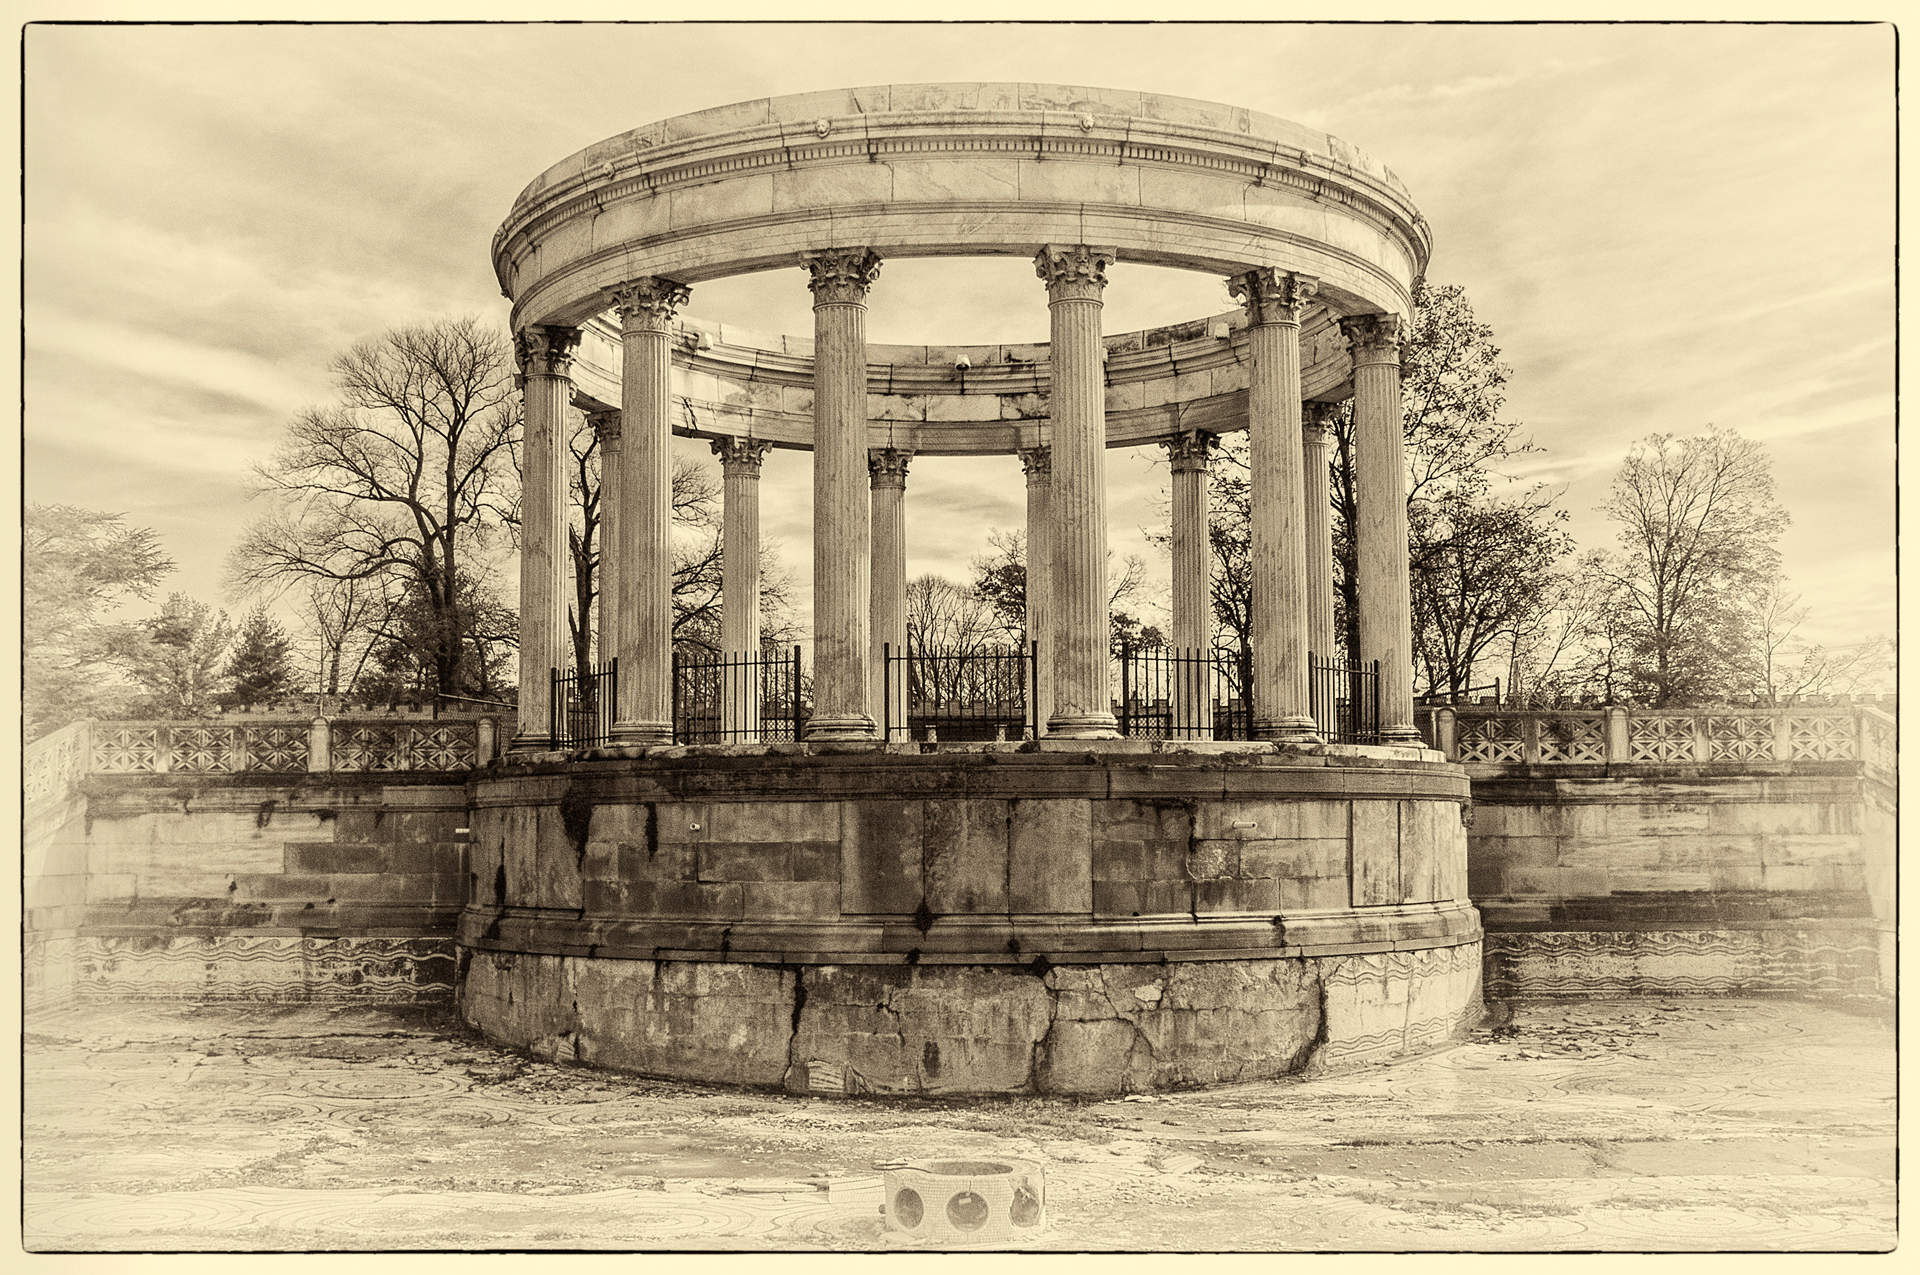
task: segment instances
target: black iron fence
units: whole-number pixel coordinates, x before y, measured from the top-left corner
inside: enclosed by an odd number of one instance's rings
[[[927,739],[930,733],[941,741],[1019,740],[1035,728],[1037,646],[981,648],[963,651],[899,649],[883,643],[883,690],[880,714],[883,739]]]
[[[1310,712],[1322,737],[1329,742],[1370,744],[1379,742],[1379,661],[1357,662],[1309,655],[1309,686]]]
[[[1251,738],[1250,667],[1245,651],[1165,647],[1148,650],[1123,650],[1118,657],[1118,697],[1113,706],[1121,734],[1127,738],[1242,740]]]
[[[801,649],[797,644],[788,652],[767,648],[757,654],[729,653],[689,657],[676,651],[673,663],[673,733],[676,743],[724,743],[796,741],[810,711],[811,685],[801,665]]]
[[[616,658],[583,671],[576,669],[570,671],[550,670],[550,736],[555,749],[590,746],[610,742],[617,709],[618,662]]]

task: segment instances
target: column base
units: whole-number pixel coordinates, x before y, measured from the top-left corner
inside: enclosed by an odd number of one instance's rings
[[[610,737],[613,742],[625,745],[670,745],[673,741],[672,723],[652,721],[617,722],[611,729]]]
[[[525,753],[548,752],[553,750],[552,736],[545,734],[517,733],[509,740],[505,752],[510,753]]]
[[[809,719],[803,733],[804,742],[861,741],[871,741],[877,738],[878,732],[875,721],[864,713],[834,716],[816,716]]]
[[[1110,713],[1058,714],[1048,720],[1045,733],[1047,737],[1071,739],[1111,739],[1120,737],[1117,718]]]
[[[1380,732],[1381,742],[1389,744],[1410,744],[1425,747],[1425,740],[1413,725],[1396,725],[1382,728]]]
[[[1292,715],[1275,720],[1254,722],[1252,734],[1259,739],[1293,743],[1315,743],[1324,742],[1319,735],[1317,724],[1312,718],[1304,715]]]

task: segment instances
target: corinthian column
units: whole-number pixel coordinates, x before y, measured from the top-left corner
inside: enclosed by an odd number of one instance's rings
[[[1306,540],[1301,462],[1299,319],[1319,285],[1314,279],[1264,267],[1229,279],[1230,294],[1242,300],[1248,313],[1251,360],[1248,409],[1251,516],[1254,734],[1262,738],[1308,742],[1315,738],[1315,726],[1308,710]]]
[[[850,248],[805,254],[815,314],[814,472],[814,710],[805,730],[808,741],[873,739],[876,727],[868,709],[869,583],[869,498],[864,476],[866,417],[865,299],[881,262],[870,249]]]
[[[515,751],[538,751],[551,746],[551,674],[569,648],[567,618],[567,413],[571,400],[571,362],[581,336],[577,328],[533,325],[516,336],[516,354],[524,382],[524,442],[522,468],[519,683],[517,725],[511,748]]]
[[[889,686],[885,657],[888,647],[896,658],[904,652],[907,634],[904,491],[910,452],[890,448],[871,451],[868,460],[871,479],[871,703],[890,725],[887,739],[907,739],[904,673]]]
[[[624,644],[622,633],[625,614],[620,605],[618,583],[620,571],[619,536],[622,501],[620,493],[622,424],[621,413],[614,411],[590,413],[587,419],[595,435],[600,464],[600,481],[598,494],[599,546],[596,588],[599,604],[597,646],[599,662],[618,656]]]
[[[721,688],[723,730],[735,738],[749,741],[758,739],[760,700],[757,666],[752,663],[760,658],[759,564],[759,483],[763,459],[772,444],[750,438],[731,437],[711,440],[712,451],[721,461],[723,477],[722,500],[723,505],[721,647],[728,664]]]
[[[1031,713],[1038,733],[1044,735],[1052,713],[1053,625],[1052,621],[1054,538],[1050,517],[1051,449],[1047,444],[1018,450],[1026,478],[1026,562],[1025,595],[1026,636],[1030,658],[1037,660],[1032,680],[1036,702]]]
[[[1212,655],[1208,520],[1207,460],[1215,438],[1209,433],[1189,431],[1165,441],[1172,469],[1172,644],[1185,657],[1176,662],[1173,690],[1174,724],[1184,735],[1204,737],[1211,734],[1210,668]]]
[[[1053,708],[1048,724],[1049,734],[1071,738],[1114,738],[1119,732],[1112,712],[1108,664],[1109,628],[1105,569],[1106,547],[1104,476],[1105,435],[1101,321],[1106,266],[1116,258],[1115,249],[1080,245],[1047,245],[1036,255],[1036,271],[1049,290],[1053,472],[1050,508],[1055,534],[1052,591],[1057,602],[1053,653]]]
[[[620,742],[647,744],[672,742],[671,636],[673,575],[671,529],[670,326],[675,311],[690,297],[686,288],[665,279],[646,276],[615,288],[612,298],[623,325],[622,411],[623,421],[621,494],[626,507],[620,518],[619,571],[624,646],[619,653],[618,701],[612,736]]]
[[[1330,463],[1329,450],[1331,431],[1339,411],[1338,404],[1314,401],[1306,404],[1303,425],[1303,454],[1306,539],[1308,650],[1323,659],[1332,659],[1335,653],[1331,521],[1329,482]]]
[[[1354,372],[1355,487],[1360,660],[1379,660],[1380,729],[1383,741],[1412,743],[1419,739],[1413,720],[1408,544],[1400,395],[1400,349],[1405,336],[1404,322],[1395,314],[1344,317],[1340,324],[1349,342]]]

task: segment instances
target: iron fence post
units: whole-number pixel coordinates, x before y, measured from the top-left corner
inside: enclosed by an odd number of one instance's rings
[[[560,684],[558,668],[550,668],[549,675],[550,682],[549,691],[549,747],[557,745],[561,739],[560,725],[561,715],[559,694]]]
[[[800,647],[797,643],[793,646],[792,655],[791,690],[792,706],[792,736],[795,743],[802,739],[801,724],[801,654]]]
[[[1031,720],[1033,738],[1037,741],[1041,735],[1041,724],[1039,720],[1038,675],[1038,662],[1039,656],[1038,641],[1030,642],[1028,680],[1028,714]]]
[[[893,703],[892,692],[892,659],[890,642],[883,642],[883,693],[882,732],[881,739],[884,744],[892,742],[892,730],[891,711]]]

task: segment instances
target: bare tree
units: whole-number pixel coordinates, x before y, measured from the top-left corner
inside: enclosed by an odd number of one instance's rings
[[[460,692],[470,643],[462,580],[483,578],[487,550],[512,476],[509,452],[518,424],[509,409],[511,353],[504,335],[467,316],[397,329],[348,350],[333,363],[338,402],[299,414],[274,458],[258,470],[262,494],[279,498],[277,507],[246,530],[231,559],[231,574],[242,588],[276,588],[302,581],[390,580],[417,597],[430,618],[422,654],[438,692]]]
[[[1789,521],[1776,499],[1770,464],[1763,447],[1727,428],[1711,428],[1695,435],[1651,434],[1630,449],[1602,509],[1617,527],[1619,551],[1606,559],[1606,569],[1634,632],[1634,679],[1656,706],[1723,694],[1736,672],[1745,638],[1743,604],[1779,572],[1778,538]]]

